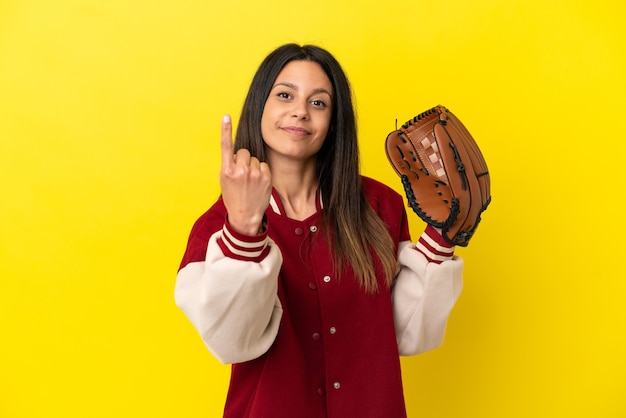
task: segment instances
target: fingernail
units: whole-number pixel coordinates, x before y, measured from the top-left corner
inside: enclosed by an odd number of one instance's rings
[[[230,121],[230,116],[228,115],[224,115],[223,118],[223,122],[225,123],[229,123]]]

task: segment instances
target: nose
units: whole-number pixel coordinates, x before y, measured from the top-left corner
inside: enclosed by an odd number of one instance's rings
[[[297,100],[299,101],[294,101],[294,105],[292,111],[292,116],[298,119],[306,120],[309,116],[308,109],[308,104],[306,100]]]

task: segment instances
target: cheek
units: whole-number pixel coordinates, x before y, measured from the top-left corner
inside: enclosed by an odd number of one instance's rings
[[[330,130],[330,126],[331,118],[330,116],[326,118],[323,121],[320,125],[320,130],[319,128],[320,133],[323,133],[323,138],[326,138],[327,135]]]

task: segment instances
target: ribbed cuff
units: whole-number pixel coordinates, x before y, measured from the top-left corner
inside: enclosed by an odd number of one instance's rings
[[[439,264],[444,261],[451,260],[454,254],[454,246],[447,242],[440,233],[435,228],[430,225],[428,225],[416,244],[415,249],[420,252],[431,262]]]
[[[269,241],[268,234],[268,229],[266,225],[266,221],[264,218],[263,232],[258,235],[251,236],[237,232],[232,228],[226,218],[222,231],[222,235],[217,241],[224,254],[228,257],[240,260],[258,262],[264,259],[268,254],[270,249],[268,245]]]

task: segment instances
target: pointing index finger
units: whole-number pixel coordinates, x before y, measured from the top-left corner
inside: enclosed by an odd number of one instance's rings
[[[228,167],[234,163],[234,150],[232,138],[232,124],[231,119],[229,115],[224,115],[222,119],[221,132],[221,139],[222,161],[222,167]]]

